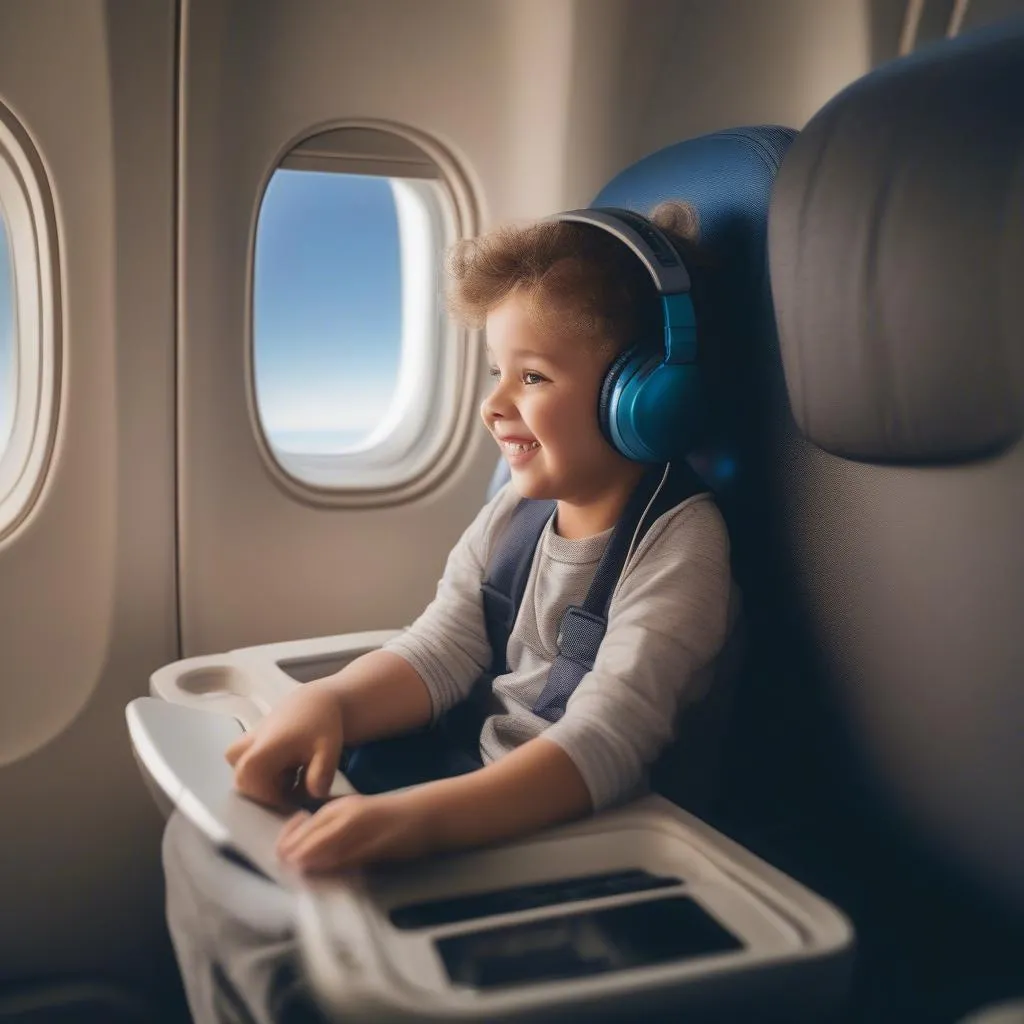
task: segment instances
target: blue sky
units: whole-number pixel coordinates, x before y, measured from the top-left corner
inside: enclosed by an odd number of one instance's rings
[[[260,212],[255,255],[254,327],[256,393],[262,421],[271,439],[292,450],[332,450],[374,428],[391,396],[400,357],[402,295],[396,212],[387,179],[280,169],[271,180]],[[13,413],[13,318],[8,238],[0,215],[0,452],[6,441]]]
[[[8,440],[13,417],[13,399],[14,395],[12,375],[14,330],[12,288],[13,282],[10,261],[9,240],[2,212],[0,209],[0,455]]]
[[[284,440],[285,435],[337,433],[358,436],[375,426],[390,399],[400,356],[402,294],[397,221],[391,188],[384,178],[279,169],[270,181],[259,216],[255,255],[254,320],[254,363],[257,400],[262,420],[271,440]]]

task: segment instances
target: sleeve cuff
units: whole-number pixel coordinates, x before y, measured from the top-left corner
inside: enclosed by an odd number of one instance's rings
[[[541,736],[555,743],[569,756],[587,786],[595,812],[613,807],[643,792],[645,781],[644,766],[632,751],[602,732],[599,726],[573,717],[562,719],[545,730]]]
[[[387,641],[380,649],[398,655],[408,662],[421,678],[429,694],[432,709],[431,724],[435,723],[444,712],[455,706],[464,696],[457,688],[450,674],[431,652],[428,646],[406,632]]]

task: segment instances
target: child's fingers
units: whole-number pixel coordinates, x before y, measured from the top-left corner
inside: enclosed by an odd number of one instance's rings
[[[278,764],[265,755],[261,756],[250,749],[237,762],[235,768],[235,786],[238,791],[256,801],[270,806],[279,808],[288,806],[286,796],[289,778],[294,776],[294,771]]]
[[[327,796],[331,786],[337,766],[337,758],[332,757],[332,752],[326,749],[326,745],[320,744],[312,756],[305,778],[306,787],[310,796],[320,798]]]
[[[278,842],[278,851],[283,856],[290,856],[305,843],[311,833],[319,828],[321,824],[319,811],[315,814],[309,815],[303,820],[296,822],[294,818],[288,823],[291,827],[286,832],[283,830]]]
[[[286,821],[282,828],[278,838],[278,850],[280,850],[282,845],[303,822],[309,819],[312,815],[307,811],[300,811]]]
[[[326,843],[321,846],[304,852],[295,866],[305,873],[331,872],[362,867],[370,860],[370,848],[364,843],[353,846],[349,843],[340,848],[335,845]]]
[[[230,745],[225,752],[225,757],[230,766],[234,766],[242,755],[247,751],[254,741],[253,733],[245,733]]]
[[[345,817],[336,813],[318,813],[294,828],[279,844],[280,854],[288,860],[303,860],[315,851],[333,846],[345,829]]]

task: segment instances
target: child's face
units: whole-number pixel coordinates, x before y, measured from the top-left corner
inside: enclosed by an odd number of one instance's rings
[[[538,329],[528,315],[528,298],[516,292],[490,313],[486,324],[488,356],[496,386],[480,407],[482,418],[510,464],[513,484],[522,497],[554,499],[581,507],[600,503],[634,483],[638,466],[621,456],[606,442],[600,430],[597,411],[599,390],[610,358],[587,340]]]

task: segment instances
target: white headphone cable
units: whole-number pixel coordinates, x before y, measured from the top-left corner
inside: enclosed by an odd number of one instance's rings
[[[622,570],[614,588],[609,603],[609,607],[614,600],[631,557],[632,557],[640,529],[646,517],[667,479],[671,466],[670,462],[666,464],[662,478],[639,519],[624,561]]]

